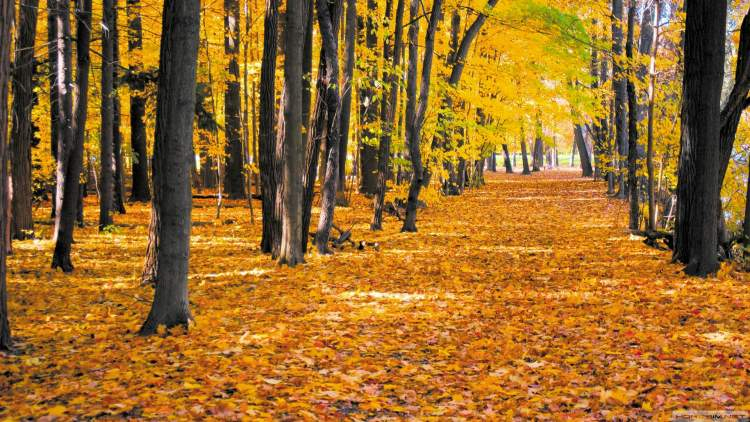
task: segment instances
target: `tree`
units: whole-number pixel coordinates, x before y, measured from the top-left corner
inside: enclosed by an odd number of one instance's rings
[[[240,108],[240,90],[238,57],[240,46],[239,28],[240,20],[238,0],[224,0],[224,51],[228,58],[227,73],[224,101],[226,144],[226,157],[224,185],[224,190],[231,199],[240,199],[245,197],[245,189],[242,142],[240,132],[241,127]]]
[[[280,233],[280,222],[275,211],[277,201],[282,200],[276,196],[277,185],[280,181],[277,168],[281,164],[275,162],[274,153],[276,148],[275,111],[275,95],[276,61],[278,32],[279,0],[266,0],[266,7],[264,21],[264,35],[261,72],[259,110],[259,160],[262,194],[262,233],[261,250],[265,253],[273,252],[274,239],[278,240]]]
[[[327,0],[317,0],[318,20],[323,45],[321,55],[321,72],[319,78],[319,94],[325,105],[327,119],[326,126],[325,156],[327,160],[326,172],[321,186],[321,210],[315,238],[317,249],[322,254],[330,253],[327,246],[334,215],[338,179],[339,149],[341,106],[338,85],[339,78],[338,37],[340,18],[343,5],[341,0],[335,0],[331,3]]]
[[[591,158],[589,154],[588,148],[585,139],[583,129],[580,125],[575,125],[574,134],[575,140],[574,140],[576,149],[578,150],[581,165],[582,173],[582,177],[593,177],[594,173],[593,171]]]
[[[635,48],[634,43],[635,21],[637,2],[636,0],[630,0],[628,11],[628,24],[626,48],[626,53],[629,62],[627,84],[628,106],[628,190],[630,198],[629,205],[629,226],[631,230],[638,230],[639,226],[639,197],[637,172],[638,168],[638,100],[636,92],[635,81],[636,75],[634,65]]]
[[[141,335],[155,334],[159,326],[187,326],[191,316],[189,309],[187,280],[190,248],[191,214],[191,161],[193,157],[192,143],[197,61],[200,23],[200,0],[165,0],[163,10],[157,103],[153,169],[154,195],[153,206],[158,217],[158,236],[156,285],[153,303],[149,314],[140,331]]]
[[[283,196],[282,233],[278,263],[292,267],[304,262],[302,243],[303,183],[302,175],[304,166],[305,146],[302,134],[303,56],[306,16],[308,4],[303,0],[289,0],[287,4],[287,24],[285,29],[284,102],[283,175]]]
[[[419,28],[418,21],[418,0],[411,0],[410,7],[409,52],[409,58],[407,82],[407,137],[412,167],[412,175],[407,200],[406,215],[401,232],[417,232],[416,223],[419,195],[426,176],[421,157],[421,131],[424,124],[426,110],[428,105],[430,89],[430,82],[433,60],[436,30],[442,14],[442,0],[434,1],[426,34],[419,99],[417,102],[416,91]]]
[[[360,169],[360,179],[359,192],[368,195],[375,195],[377,188],[377,174],[378,164],[377,160],[376,133],[372,128],[376,123],[378,115],[378,96],[375,87],[375,81],[378,77],[377,60],[367,60],[369,79],[361,84],[362,87],[359,94],[361,126],[360,159],[359,163]],[[377,0],[367,0],[367,6],[368,12],[366,16],[365,31],[365,48],[373,50],[377,47],[378,38],[376,20],[378,4]]]
[[[353,79],[355,64],[355,53],[357,22],[356,0],[347,0],[345,20],[345,45],[344,49],[345,53],[345,60],[341,94],[342,98],[341,111],[341,133],[339,145],[339,180],[337,186],[339,192],[343,192],[346,187],[346,167],[352,100]]]
[[[502,146],[504,155],[504,164],[506,171],[507,174],[512,174],[513,172],[513,167],[511,161],[507,144],[503,144]],[[495,159],[494,154],[492,158],[494,161]]]
[[[33,77],[35,64],[34,53],[34,42],[36,35],[38,0],[22,0],[19,9],[19,21],[17,27],[15,58],[15,75],[12,83],[13,89],[12,122],[11,134],[12,190],[13,194],[12,203],[12,235],[14,239],[22,240],[34,237],[34,228],[32,210],[32,184],[31,147],[33,143],[34,133],[32,117],[32,110],[35,99]]]
[[[403,32],[402,28],[405,5],[405,0],[398,0],[394,30],[395,34],[392,54],[388,38],[384,43],[384,61],[392,60],[392,68],[387,76],[384,71],[384,79],[388,81],[387,85],[389,90],[388,97],[384,99],[381,126],[381,135],[378,153],[378,173],[377,190],[374,203],[374,213],[371,230],[382,230],[383,209],[387,185],[391,144],[394,126],[395,110],[399,87],[397,74],[400,64]]]
[[[114,19],[114,0],[103,0],[102,40],[101,105],[100,165],[100,177],[99,181],[100,201],[99,231],[113,224],[112,215],[112,209],[114,182],[114,156],[113,152],[114,122],[114,102],[113,98],[114,88],[113,78],[114,74],[114,39],[111,29],[115,27],[116,23]]]
[[[628,154],[628,132],[627,109],[627,82],[625,73],[622,65],[623,43],[623,35],[622,24],[624,9],[623,0],[612,0],[612,35],[613,79],[615,119],[615,142],[618,151],[620,166],[618,199],[625,199],[625,191],[624,176],[622,170]]]
[[[74,268],[70,257],[74,226],[78,210],[80,184],[79,180],[82,167],[83,153],[83,146],[87,116],[90,57],[89,49],[91,33],[91,0],[78,0],[76,10],[77,21],[76,42],[77,59],[76,80],[77,92],[74,106],[71,89],[71,65],[72,57],[70,39],[69,0],[58,0],[52,5],[55,13],[57,80],[56,90],[57,104],[57,168],[56,172],[57,182],[55,230],[55,248],[52,261],[52,269],[59,268],[66,272],[72,272]]]
[[[147,141],[145,121],[146,101],[144,94],[146,76],[143,72],[142,65],[142,25],[140,0],[127,0],[129,69],[130,110],[131,146],[133,155],[131,201],[140,202],[148,202],[151,198],[148,177]]]
[[[647,229],[653,232],[656,228],[657,213],[654,186],[654,120],[655,98],[656,74],[656,58],[658,53],[659,39],[660,34],[658,24],[661,8],[661,0],[656,0],[653,17],[654,21],[653,26],[655,32],[652,37],[652,45],[650,49],[650,59],[648,73],[648,113],[647,136],[647,161],[648,183],[647,191],[648,195],[648,220]]]
[[[686,0],[686,15],[682,112],[681,152],[678,173],[677,206],[674,259],[687,265],[685,271],[688,275],[705,276],[718,270],[717,251],[717,223],[719,179],[719,153],[721,122],[721,89],[724,72],[724,64],[727,0]]]
[[[125,204],[124,183],[124,172],[122,156],[121,112],[121,105],[119,92],[120,76],[119,72],[120,66],[119,39],[118,18],[118,0],[114,0],[113,15],[113,23],[110,36],[114,39],[112,47],[113,51],[113,127],[113,163],[114,167],[113,180],[113,199],[112,206],[114,211],[120,214],[126,214]]]
[[[0,0],[0,157],[4,157],[0,163],[0,175],[2,179],[0,183],[0,198],[4,198],[8,188],[6,176],[8,172],[7,165],[8,127],[8,83],[11,77],[10,62],[12,40],[11,33],[15,10],[15,2],[11,0]],[[0,250],[0,350],[8,350],[12,347],[11,333],[8,316],[6,279],[7,271],[7,248],[3,247]],[[7,219],[6,208],[9,204],[4,201],[0,201],[0,239],[6,239]]]

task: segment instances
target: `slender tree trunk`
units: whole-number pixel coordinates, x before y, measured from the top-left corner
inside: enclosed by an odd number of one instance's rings
[[[628,133],[628,190],[630,198],[629,205],[629,226],[631,230],[638,230],[640,213],[639,210],[639,200],[638,177],[637,173],[638,165],[638,101],[635,84],[636,75],[634,66],[635,51],[634,40],[635,24],[636,4],[636,0],[630,0],[628,11],[628,26],[626,52],[630,65],[627,73],[628,113],[629,122]]]
[[[323,254],[330,253],[327,246],[331,228],[333,224],[338,179],[340,123],[341,106],[338,88],[339,75],[338,36],[341,15],[343,6],[342,0],[336,0],[330,4],[328,0],[317,0],[318,18],[323,47],[322,58],[325,63],[325,69],[324,76],[325,90],[322,94],[325,98],[327,113],[327,134],[325,155],[327,159],[326,174],[322,181],[321,194],[321,210],[315,238],[315,242],[319,253]]]
[[[656,74],[656,59],[658,52],[659,38],[660,34],[658,25],[661,8],[660,6],[661,0],[656,0],[653,26],[655,32],[652,38],[653,45],[650,50],[649,78],[648,91],[648,128],[647,155],[648,189],[648,230],[652,231],[656,229],[657,213],[654,188],[654,120],[655,98]]]
[[[520,138],[522,156],[523,170],[522,175],[531,175],[532,173],[530,168],[528,159],[527,146],[525,136],[523,129],[521,131],[521,140]]]
[[[339,198],[343,198],[342,194],[346,189],[346,168],[352,101],[352,92],[354,88],[353,80],[355,65],[355,53],[357,25],[357,19],[356,0],[347,0],[345,20],[345,48],[345,57],[344,72],[342,84],[341,127],[341,133],[339,147],[339,180],[337,186],[340,193]]]
[[[383,119],[381,123],[382,134],[380,141],[378,157],[378,181],[376,197],[374,203],[374,213],[371,230],[382,230],[383,210],[389,170],[389,163],[391,144],[394,128],[395,110],[399,88],[397,71],[400,65],[403,31],[403,18],[405,6],[405,0],[398,0],[396,11],[396,17],[394,29],[395,33],[392,57],[392,68],[387,78],[390,84],[388,97],[383,106]],[[384,48],[384,60],[388,60],[391,53],[390,48]],[[384,44],[389,45],[388,39]]]
[[[442,0],[434,1],[426,36],[419,100],[416,100],[416,87],[417,71],[419,26],[417,22],[419,0],[411,0],[410,7],[410,17],[411,25],[409,31],[409,57],[407,91],[408,100],[407,107],[407,135],[413,172],[408,195],[405,220],[401,232],[417,232],[416,224],[419,195],[426,176],[423,166],[420,148],[421,144],[421,131],[424,123],[426,110],[428,106],[436,29],[442,13]]]
[[[625,193],[623,169],[628,153],[628,131],[627,100],[628,96],[627,89],[627,76],[621,64],[623,51],[623,36],[622,23],[624,11],[623,0],[612,0],[612,23],[613,45],[612,49],[613,61],[613,88],[615,92],[614,100],[615,106],[615,140],[618,150],[620,166],[619,178],[620,184],[620,188],[618,194],[618,198],[625,199]]]
[[[504,163],[507,175],[508,174],[512,174],[513,172],[513,167],[510,159],[508,147],[505,143],[502,147],[503,148],[504,156]]]
[[[114,65],[113,34],[110,29],[115,26],[114,15],[114,0],[103,0],[102,47],[101,100],[101,124],[100,147],[100,206],[99,231],[113,224],[112,215],[112,208],[114,180],[113,132],[114,118],[113,83]]]
[[[58,149],[57,143],[59,138],[58,130],[59,124],[58,90],[56,89],[58,69],[57,62],[57,44],[56,9],[58,0],[48,0],[47,4],[48,54],[48,60],[49,66],[48,70],[49,94],[50,114],[51,154],[57,167],[59,160],[57,155]],[[51,218],[55,219],[60,203],[57,198],[57,192],[61,182],[57,181],[57,174],[55,171],[55,185],[52,190],[51,213]]]
[[[228,59],[224,101],[226,144],[226,158],[224,168],[224,191],[230,199],[241,199],[245,197],[245,188],[243,162],[243,151],[240,131],[241,127],[240,106],[241,102],[240,93],[239,68],[238,58],[240,47],[240,33],[239,29],[240,21],[239,0],[224,0],[224,51]]]
[[[120,214],[126,214],[124,202],[124,190],[122,152],[122,138],[120,129],[121,125],[121,106],[118,88],[120,83],[119,73],[120,61],[119,46],[118,13],[118,0],[114,0],[113,17],[114,24],[111,29],[111,35],[113,39],[113,149],[114,173],[113,210]]]
[[[11,32],[13,24],[15,9],[15,2],[11,0],[0,0],[0,159],[0,176],[2,180],[0,184],[0,198],[4,198],[9,187],[7,183],[8,165],[7,155],[8,145],[8,85],[11,78],[10,62],[12,39]],[[8,296],[6,283],[7,273],[7,248],[3,247],[0,250],[0,350],[8,350],[12,347],[11,332],[9,323],[7,301]],[[5,233],[9,224],[7,208],[10,204],[5,201],[0,201],[0,238],[5,239],[9,233]]]
[[[58,129],[57,152],[58,162],[57,171],[58,189],[56,198],[58,207],[55,222],[55,248],[52,261],[52,269],[60,268],[65,272],[71,272],[74,268],[70,258],[73,233],[78,206],[80,184],[79,180],[82,167],[83,148],[88,100],[88,81],[90,64],[89,49],[91,30],[91,0],[79,0],[77,8],[78,20],[76,38],[77,62],[76,80],[77,90],[74,115],[72,92],[70,88],[72,81],[72,54],[70,42],[71,36],[69,14],[70,0],[59,0],[54,3],[57,40],[57,67]]]
[[[685,61],[683,92],[681,147],[677,194],[678,202],[676,221],[674,258],[686,265],[685,272],[690,275],[705,276],[718,270],[717,253],[717,220],[719,188],[719,153],[721,122],[720,96],[724,72],[727,0],[686,0]]]
[[[129,69],[130,108],[131,147],[133,155],[131,201],[138,202],[146,202],[151,200],[148,176],[147,140],[145,123],[146,101],[144,94],[145,84],[145,78],[142,67],[142,25],[140,0],[127,0]]]
[[[186,327],[190,318],[187,283],[190,245],[192,196],[191,189],[191,162],[193,154],[192,144],[197,60],[200,24],[200,0],[165,0],[162,22],[161,49],[160,53],[153,168],[154,186],[153,207],[157,216],[157,234],[159,241],[157,255],[156,285],[153,303],[149,314],[140,331],[140,335],[152,335],[162,325],[168,328],[181,325]]]
[[[377,190],[378,151],[377,144],[377,133],[370,128],[376,123],[378,116],[379,104],[377,92],[373,81],[378,78],[377,60],[369,60],[369,81],[364,81],[360,94],[360,112],[362,116],[363,138],[360,148],[360,192],[367,195],[374,195]],[[376,20],[378,4],[377,0],[367,0],[368,12],[366,17],[365,44],[367,49],[374,50],[377,46],[377,27]]]
[[[274,210],[277,202],[276,193],[278,180],[276,176],[278,165],[274,158],[276,148],[275,113],[275,89],[279,7],[279,0],[266,0],[266,6],[264,22],[264,40],[261,70],[259,118],[259,159],[262,194],[262,233],[261,250],[265,253],[273,253],[274,236],[280,223]]]
[[[594,173],[593,171],[591,159],[586,144],[582,127],[579,125],[575,125],[575,141],[576,145],[579,155],[581,165],[582,173],[582,177],[593,177]]]
[[[33,130],[32,111],[35,99],[33,76],[35,66],[34,51],[34,41],[36,36],[38,0],[22,0],[19,9],[19,20],[17,26],[15,57],[15,75],[12,82],[13,89],[12,124],[10,143],[12,179],[12,235],[14,239],[22,240],[34,237],[34,230],[32,210],[32,186],[31,147],[34,135]]]

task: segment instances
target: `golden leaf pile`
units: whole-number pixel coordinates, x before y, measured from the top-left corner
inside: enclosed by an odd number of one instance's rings
[[[380,250],[349,250],[331,257],[307,256],[308,264],[294,269],[280,268],[258,251],[260,224],[250,225],[248,211],[239,201],[222,214],[236,224],[214,223],[213,201],[196,200],[191,262],[190,299],[196,321],[187,334],[179,330],[145,339],[134,334],[148,311],[152,289],[138,286],[149,213],[147,207],[130,207],[127,215],[115,218],[121,229],[100,235],[93,221],[75,234],[75,274],[68,276],[48,270],[53,245],[47,241],[17,242],[10,263],[10,314],[19,353],[0,355],[0,419],[97,417],[259,419],[440,419],[615,418],[668,418],[674,410],[750,409],[750,364],[747,359],[750,292],[746,277],[726,267],[716,279],[685,278],[667,253],[651,249],[626,233],[624,203],[606,198],[601,183],[578,179],[574,172],[549,172],[529,177],[490,174],[487,187],[438,202],[420,214],[419,234],[399,234],[400,223],[389,217],[384,233],[369,233],[370,201],[356,197],[353,208],[336,210],[338,226],[353,227],[354,238],[380,242]]]

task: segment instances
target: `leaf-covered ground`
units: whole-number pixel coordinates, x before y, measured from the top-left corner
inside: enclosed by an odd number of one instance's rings
[[[576,172],[550,172],[528,177],[489,174],[487,187],[436,203],[420,215],[419,234],[400,234],[398,221],[388,219],[384,233],[369,233],[369,201],[356,197],[354,208],[337,210],[337,221],[344,227],[354,226],[354,238],[381,242],[380,250],[349,251],[330,257],[309,256],[307,265],[293,270],[278,267],[258,251],[259,223],[250,226],[248,212],[239,201],[222,213],[226,224],[213,223],[213,201],[197,200],[191,262],[190,295],[196,322],[189,332],[143,339],[134,334],[147,313],[153,289],[138,286],[148,218],[147,207],[130,207],[126,216],[115,217],[121,228],[111,233],[98,234],[94,222],[76,234],[74,276],[49,271],[52,244],[48,241],[17,242],[10,263],[10,308],[19,354],[0,356],[0,418],[85,417],[304,419],[400,419],[569,417],[597,419],[619,416],[667,417],[676,409],[750,409],[750,385],[747,326],[750,315],[750,290],[746,277],[726,267],[716,279],[686,279],[665,253],[649,248],[625,231],[625,204],[605,197],[601,184],[576,178]]]

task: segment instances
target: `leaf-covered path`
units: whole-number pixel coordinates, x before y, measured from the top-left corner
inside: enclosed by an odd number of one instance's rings
[[[195,324],[189,333],[143,339],[133,335],[147,311],[152,288],[137,285],[149,211],[143,206],[116,220],[124,227],[115,233],[97,234],[95,224],[76,234],[76,274],[67,276],[47,270],[52,246],[49,242],[19,242],[10,263],[10,312],[20,354],[0,357],[0,418],[97,416],[254,418],[296,419],[499,418],[570,415],[579,418],[667,415],[678,409],[750,409],[747,323],[750,316],[750,289],[744,276],[725,268],[715,280],[686,279],[669,260],[669,254],[651,249],[625,231],[625,204],[606,198],[601,185],[570,172],[547,172],[528,177],[489,174],[487,187],[436,203],[420,215],[419,234],[400,234],[398,221],[386,219],[386,232],[369,234],[369,202],[357,197],[354,208],[336,211],[342,226],[354,226],[354,238],[380,242],[380,251],[349,251],[330,257],[310,256],[304,268],[280,269],[257,251],[259,224],[251,227],[241,202],[225,211],[223,218],[236,224],[213,224],[211,201],[196,203],[190,287]]]

